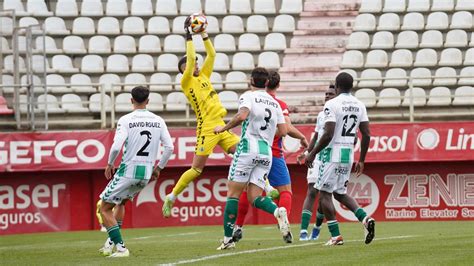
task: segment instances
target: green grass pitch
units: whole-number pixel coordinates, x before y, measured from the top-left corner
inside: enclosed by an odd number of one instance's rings
[[[245,226],[244,237],[235,250],[225,251],[215,251],[223,234],[221,226],[199,226],[135,229],[123,230],[124,240],[131,253],[130,258],[102,258],[97,251],[105,240],[107,234],[96,231],[89,231],[58,233],[46,233],[5,236],[0,236],[0,265],[103,265],[112,263],[120,265],[156,265],[163,264],[238,265],[369,265],[474,265],[474,221],[464,222],[377,222],[376,227],[376,240],[368,246],[363,243],[363,230],[359,223],[342,223],[340,226],[345,242],[344,246],[330,247],[323,246],[324,241],[328,239],[329,234],[324,224],[320,241],[298,242],[299,225],[291,226],[295,239],[293,244],[284,244],[275,226]]]

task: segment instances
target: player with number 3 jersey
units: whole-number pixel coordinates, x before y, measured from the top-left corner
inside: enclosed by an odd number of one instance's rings
[[[238,209],[239,198],[245,188],[247,188],[248,200],[256,207],[274,215],[278,222],[280,230],[284,238],[290,234],[289,224],[286,209],[282,207],[278,208],[276,204],[268,197],[262,197],[265,184],[265,179],[271,169],[272,158],[271,144],[275,136],[283,136],[287,134],[287,129],[281,108],[277,101],[265,91],[268,80],[268,72],[263,68],[255,68],[251,74],[251,86],[252,90],[243,94],[240,99],[238,113],[223,127],[219,126],[214,129],[216,134],[232,129],[242,123],[241,138],[229,170],[227,199],[224,214],[224,239],[218,250],[234,248],[235,244],[232,238]]]

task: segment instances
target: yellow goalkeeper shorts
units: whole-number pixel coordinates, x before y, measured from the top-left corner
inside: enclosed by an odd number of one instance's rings
[[[238,136],[228,131],[226,131],[219,134],[205,135],[201,135],[197,137],[195,149],[195,155],[207,156],[211,154],[216,146],[218,145],[228,154],[230,149],[238,144],[240,140]]]

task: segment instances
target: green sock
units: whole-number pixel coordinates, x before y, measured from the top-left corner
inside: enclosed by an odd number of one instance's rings
[[[323,214],[318,211],[317,212],[316,217],[316,221],[315,226],[319,228],[319,226],[320,228],[322,224],[324,219],[324,214]]]
[[[117,220],[117,224],[121,230],[123,222],[122,220],[121,220]]]
[[[233,233],[233,230],[237,215],[238,209],[238,205],[239,199],[237,198],[232,198],[228,197],[227,200],[225,209],[224,214],[224,235],[227,237],[232,237]]]
[[[361,223],[363,220],[367,215],[367,214],[362,208],[358,208],[354,213],[357,218]]]
[[[338,224],[337,220],[327,221],[328,227],[332,237],[336,237],[340,235],[339,227]]]
[[[256,197],[253,203],[253,206],[264,211],[269,213],[273,215],[275,211],[278,207],[277,206],[269,197],[265,197],[259,196],[260,197]]]
[[[108,228],[107,229],[107,230],[109,237],[113,243],[117,245],[118,244],[123,242],[119,227],[118,225],[115,225]]]
[[[308,225],[309,225],[312,214],[312,212],[307,210],[303,210],[302,212],[301,221],[301,230],[307,230]]]

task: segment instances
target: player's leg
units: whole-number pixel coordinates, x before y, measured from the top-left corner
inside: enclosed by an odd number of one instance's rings
[[[238,211],[239,197],[247,186],[253,167],[251,163],[252,156],[247,154],[243,155],[239,151],[234,157],[229,169],[228,182],[228,188],[226,204],[224,212],[223,227],[224,225],[224,239],[221,244],[217,249],[218,250],[230,249],[235,247],[235,243],[233,240],[233,233]]]
[[[124,178],[122,183],[119,182],[117,192],[115,198],[119,201],[113,209],[113,216],[117,222],[118,230],[119,234],[121,230],[121,221],[123,221],[125,213],[125,204],[132,199],[148,184],[149,180],[130,179]],[[125,245],[123,240],[120,241],[122,242],[118,244],[114,242],[116,244],[117,250],[110,257],[129,257],[129,252]]]
[[[307,230],[309,224],[312,216],[312,211],[316,197],[319,191],[314,188],[314,182],[308,184],[308,187],[306,195],[304,202],[303,207],[301,218],[300,235],[300,241],[305,241],[309,240],[309,238]]]
[[[339,226],[335,213],[335,208],[332,201],[332,192],[320,191],[320,202],[322,210],[327,220],[328,227],[331,235],[331,239],[325,245],[342,245],[343,243],[342,237],[340,233]]]
[[[189,183],[193,181],[201,175],[207,161],[208,155],[194,155],[192,167],[183,173],[174,187],[171,193],[166,196],[164,203],[162,208],[163,216],[167,218],[171,216],[171,210],[176,199],[189,184]]]
[[[227,199],[225,208],[224,213],[224,219],[223,223],[224,227],[224,241],[218,249],[219,250],[232,248],[235,246],[233,238],[234,227],[237,215],[239,202],[239,198],[242,192],[246,188],[246,183],[242,182],[228,181],[228,188]]]
[[[290,225],[288,219],[288,215],[285,207],[279,207],[274,203],[270,197],[262,196],[263,191],[265,186],[265,176],[269,173],[270,169],[270,165],[259,164],[255,167],[251,174],[250,178],[250,182],[248,188],[248,198],[250,203],[251,201],[253,206],[266,212],[274,215],[278,222],[280,231],[282,233],[284,241],[291,244],[293,238],[290,229]]]
[[[344,186],[337,190],[333,193],[334,198],[353,212],[357,219],[362,223],[364,227],[365,239],[365,243],[369,245],[375,236],[375,220],[367,215],[367,214],[358,204],[355,199],[350,196],[346,194],[346,187]]]
[[[240,140],[240,138],[236,135],[228,131],[226,131],[219,134],[219,139],[217,145],[218,145],[228,154],[234,154],[236,150],[238,144]]]
[[[101,232],[106,232],[106,229],[103,223],[103,220],[100,212],[100,208],[102,201],[99,199],[96,204],[96,216],[101,228],[100,229]]]
[[[119,204],[115,206],[113,210],[114,216],[120,229],[122,229],[123,222],[125,214],[125,206],[128,201],[128,199],[125,199]]]
[[[236,223],[234,229],[233,238],[235,242],[237,242],[242,239],[243,235],[243,228],[244,222],[250,206],[248,199],[248,195],[246,190],[244,190],[241,195],[239,201],[238,213]],[[265,186],[264,190],[266,194],[266,196],[271,198],[275,203],[279,196],[279,192],[269,184],[268,177],[265,181]]]
[[[315,224],[313,228],[311,236],[311,240],[316,240],[319,238],[321,227],[325,217],[321,208],[321,205],[319,201],[316,214],[316,219]]]
[[[327,221],[328,227],[331,234],[331,238],[325,245],[343,245],[343,240],[340,234],[338,222],[336,219],[336,213],[334,205],[332,201],[332,194],[337,185],[338,177],[334,174],[339,164],[337,163],[326,162],[322,162],[320,166],[319,165],[318,179],[316,183],[315,188],[320,191],[319,196],[319,204]]]
[[[250,204],[249,203],[246,190],[244,190],[240,196],[238,206],[238,212],[234,228],[233,235],[233,240],[234,242],[238,242],[243,237],[243,233],[242,228],[244,224],[244,221],[249,209]]]
[[[171,216],[171,210],[174,203],[178,195],[193,181],[201,175],[203,171],[207,161],[208,156],[212,153],[215,147],[221,139],[220,133],[219,135],[211,135],[197,136],[196,144],[195,149],[195,154],[193,160],[192,167],[182,174],[177,183],[174,187],[172,192],[165,197],[165,201],[162,208],[163,216],[167,218]]]
[[[100,250],[102,254],[107,256],[112,255],[112,251],[114,246],[117,248],[117,252],[124,253],[129,253],[125,246],[121,234],[120,229],[115,218],[113,213],[113,209],[116,204],[114,203],[107,202],[103,200],[101,207],[101,211],[104,221],[104,225],[106,226],[109,237],[105,244],[103,248]]]
[[[278,190],[279,194],[278,206],[284,208],[286,215],[284,216],[288,217],[291,211],[292,205],[292,198],[291,181],[288,169],[284,158],[272,157],[272,164],[268,176],[269,183]],[[287,243],[292,243],[292,235],[290,231],[283,237]]]
[[[272,157],[272,163],[268,177],[271,186],[278,190],[279,196],[278,206],[283,207],[287,210],[288,216],[291,212],[292,204],[292,196],[291,181],[288,169],[284,158]]]
[[[113,208],[121,202],[121,190],[123,186],[123,182],[126,178],[115,176],[112,180],[110,180],[108,184],[100,195],[101,203],[99,210],[101,215],[109,237],[107,239],[104,244],[102,248],[99,249],[99,253],[105,256],[111,255],[115,246],[115,242],[119,242],[122,241],[118,225],[113,213]]]

